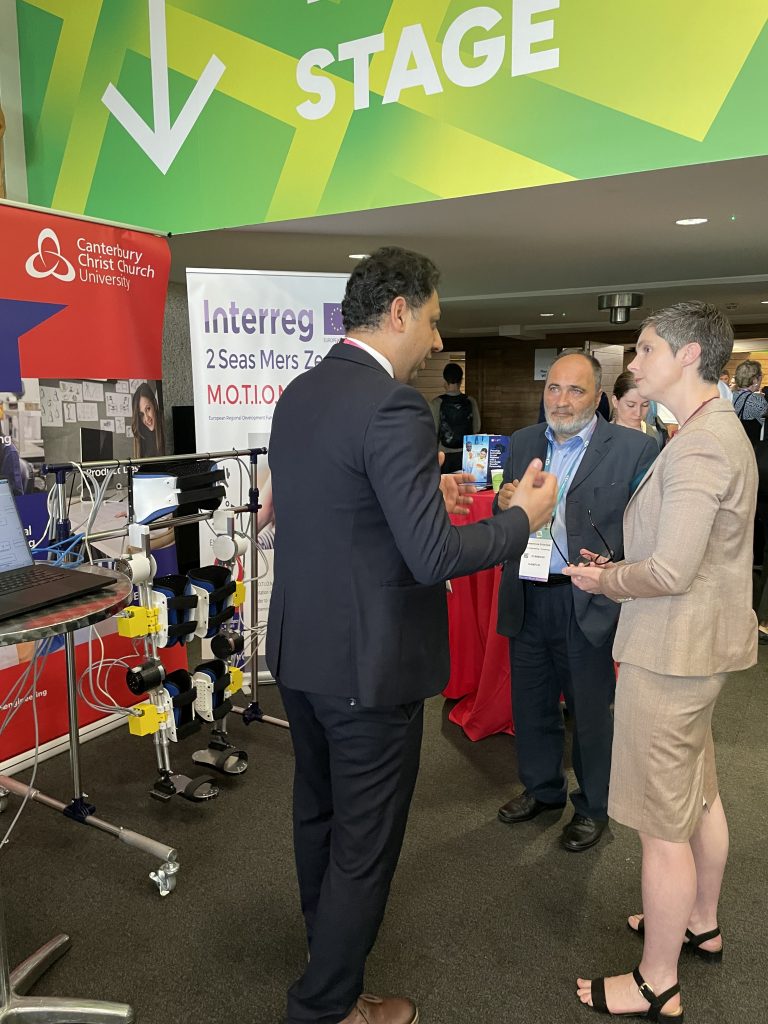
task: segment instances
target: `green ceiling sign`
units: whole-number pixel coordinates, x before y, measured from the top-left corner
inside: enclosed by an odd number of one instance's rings
[[[586,0],[319,0],[17,0],[29,198],[31,203],[176,232],[329,214],[653,169],[768,154],[768,10],[761,0]]]

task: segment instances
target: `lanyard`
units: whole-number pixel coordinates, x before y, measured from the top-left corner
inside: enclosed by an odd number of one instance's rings
[[[675,435],[679,434],[683,427],[699,413],[704,406],[715,399],[720,397],[719,395],[715,395],[701,403],[686,419],[679,427]],[[747,399],[745,399],[740,412],[736,414],[743,423],[743,412],[746,405]],[[751,393],[747,391],[748,395]]]
[[[570,464],[567,471],[564,475],[561,474],[560,482],[557,493],[557,500],[555,508],[555,514],[567,492],[572,477],[576,468],[577,462],[579,463],[591,440],[597,424],[595,421],[590,432],[584,440],[583,445],[575,450],[570,458]],[[549,471],[552,461],[553,447],[552,442],[548,441],[546,461],[544,467],[545,471]]]

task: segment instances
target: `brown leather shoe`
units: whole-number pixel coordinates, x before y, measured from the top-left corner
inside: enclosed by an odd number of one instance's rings
[[[384,998],[368,994],[362,994],[358,999],[355,1007],[339,1024],[418,1024],[419,1017],[418,1010],[412,1000],[405,998]]]

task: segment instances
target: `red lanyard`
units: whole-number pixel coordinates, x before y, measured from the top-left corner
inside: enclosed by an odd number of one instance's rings
[[[676,437],[687,423],[695,417],[701,410],[704,406],[716,398],[720,397],[719,394],[711,397],[700,404],[689,417],[687,417],[683,424],[682,423],[674,436]]]

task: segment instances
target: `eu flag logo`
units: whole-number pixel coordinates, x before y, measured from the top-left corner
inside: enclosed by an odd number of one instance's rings
[[[343,336],[345,333],[341,311],[341,305],[337,303],[323,303],[324,329],[325,336]]]

